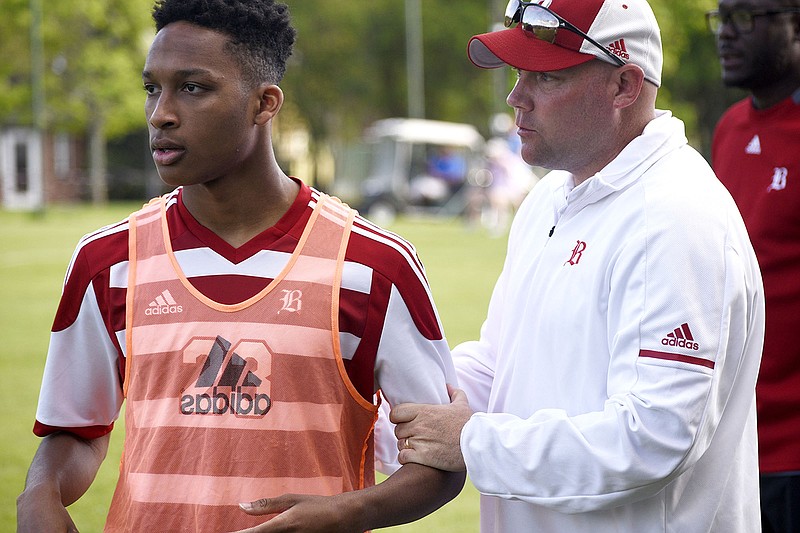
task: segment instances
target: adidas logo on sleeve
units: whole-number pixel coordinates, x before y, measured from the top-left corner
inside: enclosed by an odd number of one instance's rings
[[[661,345],[672,347],[683,348],[684,350],[672,350],[668,351],[654,350],[640,350],[639,356],[653,359],[686,363],[713,370],[715,366],[715,361],[690,354],[684,353],[679,353],[685,350],[689,350],[696,352],[700,351],[700,345],[695,339],[689,327],[688,323],[684,323],[665,335],[661,341]]]
[[[669,333],[661,340],[661,344],[665,346],[672,346],[690,349],[695,351],[699,350],[699,345],[694,339],[689,327],[688,323],[684,323],[679,327],[674,329],[674,331]]]

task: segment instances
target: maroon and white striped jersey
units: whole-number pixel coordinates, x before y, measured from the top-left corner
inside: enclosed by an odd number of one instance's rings
[[[348,376],[361,395],[371,400],[378,387],[389,402],[448,403],[445,382],[456,383],[448,348],[422,266],[412,245],[397,235],[380,228],[360,217],[356,217],[346,254],[339,305],[340,344]],[[110,432],[122,406],[125,363],[125,311],[128,276],[128,219],[82,237],[69,265],[60,302],[53,325],[34,430],[40,436],[64,429],[88,439]],[[167,195],[167,219],[173,249],[179,265],[194,287],[211,299],[224,304],[240,303],[261,291],[283,269],[296,246],[320,194],[304,184],[292,206],[276,224],[236,249],[192,218],[182,201],[180,188]]]

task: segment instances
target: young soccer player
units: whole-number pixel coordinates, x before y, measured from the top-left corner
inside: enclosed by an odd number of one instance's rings
[[[34,431],[43,438],[18,501],[18,531],[63,531],[76,529],[66,509],[88,489],[105,455],[112,428],[125,399],[126,433],[120,476],[105,531],[284,531],[359,531],[414,520],[441,506],[459,492],[465,477],[418,465],[407,466],[379,485],[374,485],[372,432],[378,409],[373,400],[378,388],[390,402],[447,402],[446,381],[453,380],[453,367],[420,262],[410,243],[365,221],[347,207],[282,172],[272,150],[271,125],[285,98],[279,86],[295,37],[286,6],[269,0],[162,0],[153,9],[157,32],[144,65],[145,109],[154,161],[164,182],[177,188],[121,222],[84,237],[73,256],[54,324]],[[263,512],[286,511],[271,520]]]

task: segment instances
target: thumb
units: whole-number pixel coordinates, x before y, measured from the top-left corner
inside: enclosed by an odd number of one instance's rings
[[[461,389],[456,388],[448,384],[448,391],[450,398],[452,404],[469,404],[468,399],[466,393]]]
[[[284,511],[291,507],[292,503],[288,495],[284,495],[273,498],[264,498],[250,502],[244,502],[239,504],[240,508],[247,514],[256,516],[261,515],[279,513]]]
[[[392,423],[397,424],[408,422],[414,419],[418,413],[420,407],[416,404],[407,403],[394,406],[391,408],[389,419]]]

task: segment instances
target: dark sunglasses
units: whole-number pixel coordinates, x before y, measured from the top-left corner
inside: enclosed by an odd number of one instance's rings
[[[620,67],[627,63],[612,53],[582,31],[549,9],[535,2],[527,2],[520,0],[510,0],[505,10],[504,26],[509,27],[516,23],[521,23],[522,29],[541,40],[554,44],[558,30],[563,28],[580,36],[601,51]]]
[[[768,16],[772,16],[785,13],[800,13],[800,8],[796,7],[783,7],[785,8],[765,9],[751,9],[741,8],[713,10],[706,13],[706,21],[709,29],[712,33],[717,34],[721,31],[723,24],[730,23],[737,32],[742,34],[753,32],[756,17]]]

